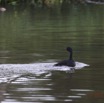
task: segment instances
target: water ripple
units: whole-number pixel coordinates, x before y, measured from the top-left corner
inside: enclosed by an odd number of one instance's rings
[[[73,68],[74,67],[60,66],[54,66],[55,63],[41,63],[25,64],[1,64],[0,67],[0,82],[9,82],[13,80],[15,78],[21,77],[22,74],[22,76],[25,75],[25,76],[31,74],[32,76],[32,73],[35,77],[39,76],[43,76],[42,75],[46,78],[50,76],[52,74],[49,72],[54,71],[64,71],[70,73],[72,73],[76,70],[74,69],[80,69],[86,66],[90,66],[84,63],[78,62],[76,62],[76,66]]]

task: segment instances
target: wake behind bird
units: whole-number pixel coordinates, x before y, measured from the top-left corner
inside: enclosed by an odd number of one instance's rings
[[[71,71],[72,69],[76,70],[77,69],[81,69],[86,66],[90,66],[87,64],[79,62],[75,62],[76,64],[76,66],[75,67],[61,66],[53,66],[57,63],[39,63],[25,64],[0,64],[0,82],[4,81],[5,77],[6,79],[9,78],[16,77],[27,74],[32,74],[37,76],[38,75],[39,75],[53,71],[65,71],[63,72]]]

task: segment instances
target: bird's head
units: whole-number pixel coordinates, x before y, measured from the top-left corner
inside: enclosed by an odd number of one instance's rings
[[[72,52],[72,48],[71,47],[67,47],[66,49],[67,51]]]

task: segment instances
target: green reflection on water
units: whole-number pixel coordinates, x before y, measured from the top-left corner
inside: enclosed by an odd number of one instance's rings
[[[104,23],[103,24],[104,20],[103,21],[104,16],[103,12],[102,12],[104,8],[101,6],[102,7],[96,6],[79,6],[75,7],[75,6],[71,8],[70,9],[66,14],[61,12],[57,10],[55,11],[46,11],[42,10],[38,11],[32,10],[23,10],[23,12],[17,11],[8,12],[2,13],[0,15],[0,43],[1,57],[2,57],[0,61],[2,62],[3,60],[8,63],[9,62],[23,63],[28,62],[33,62],[35,61],[51,59],[64,58],[66,55],[63,49],[67,47],[65,46],[71,46],[76,50],[82,50],[91,49],[95,49],[100,45],[104,46],[103,42],[103,38],[104,30],[103,31]],[[35,54],[42,55],[38,57],[33,54]],[[102,46],[101,49],[103,49]]]

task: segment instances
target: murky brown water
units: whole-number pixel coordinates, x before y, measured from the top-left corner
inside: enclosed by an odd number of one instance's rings
[[[43,10],[35,11],[30,10],[14,11],[10,11],[8,10],[4,13],[0,13],[0,64],[24,64],[44,62],[55,62],[67,58],[68,55],[65,49],[67,46],[71,46],[74,51],[74,58],[76,61],[85,63],[91,65],[83,69],[77,70],[73,73],[69,73],[64,71],[54,71],[46,73],[40,74],[42,75],[27,74],[17,78],[8,78],[8,75],[1,76],[0,81],[3,80],[0,84],[0,99],[1,103],[51,103],[49,102],[58,103],[103,103],[104,101],[104,62],[104,15],[103,10],[104,12],[104,6],[83,6],[78,7],[72,7],[66,14],[62,12],[57,11],[41,11]],[[11,80],[10,82],[6,82],[3,78],[6,78]]]

